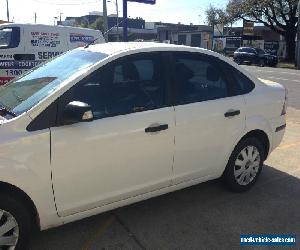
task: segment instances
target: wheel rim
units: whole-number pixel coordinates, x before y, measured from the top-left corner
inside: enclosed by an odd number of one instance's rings
[[[14,250],[17,244],[19,237],[19,227],[17,222],[15,218],[9,212],[0,209],[0,249],[3,250]]]
[[[260,166],[260,154],[258,150],[255,146],[248,146],[241,150],[241,151],[238,155],[235,162],[234,167],[234,176],[237,183],[244,186],[247,185],[252,182],[255,178],[259,170]]]

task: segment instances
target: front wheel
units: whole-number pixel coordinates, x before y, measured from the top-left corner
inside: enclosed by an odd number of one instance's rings
[[[253,138],[247,138],[239,143],[235,148],[231,155],[225,170],[222,177],[226,185],[229,189],[233,191],[240,192],[245,191],[252,187],[256,181],[262,169],[263,161],[264,157],[264,153],[262,145],[257,139]]]
[[[29,237],[31,226],[30,227],[31,222],[29,213],[25,206],[23,206],[20,202],[9,196],[0,194],[0,250],[21,250],[28,249],[28,245]]]
[[[243,64],[242,63],[242,60],[239,58],[234,59],[234,61],[239,65]]]

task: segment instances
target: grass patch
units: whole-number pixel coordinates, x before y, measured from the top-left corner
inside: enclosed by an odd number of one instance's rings
[[[284,62],[279,62],[277,65],[278,68],[283,68],[292,69],[296,69],[296,68],[294,63]]]

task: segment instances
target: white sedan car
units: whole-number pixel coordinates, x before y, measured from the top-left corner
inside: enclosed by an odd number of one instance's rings
[[[98,45],[92,45],[71,51],[41,66],[1,88],[0,97],[0,250],[25,249],[28,245],[29,231],[35,226],[42,230],[60,225],[102,212],[220,177],[231,190],[242,191],[249,189],[257,180],[265,160],[273,149],[281,142],[286,124],[287,93],[284,87],[276,83],[267,85],[221,55],[203,49],[155,43],[110,43]]]

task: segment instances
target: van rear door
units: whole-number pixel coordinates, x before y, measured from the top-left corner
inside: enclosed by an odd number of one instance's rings
[[[24,42],[23,29],[21,26],[13,25],[0,25],[0,86],[6,83],[15,77],[20,75],[24,72],[20,68],[18,64],[16,63],[14,58],[16,54],[24,53]]]

